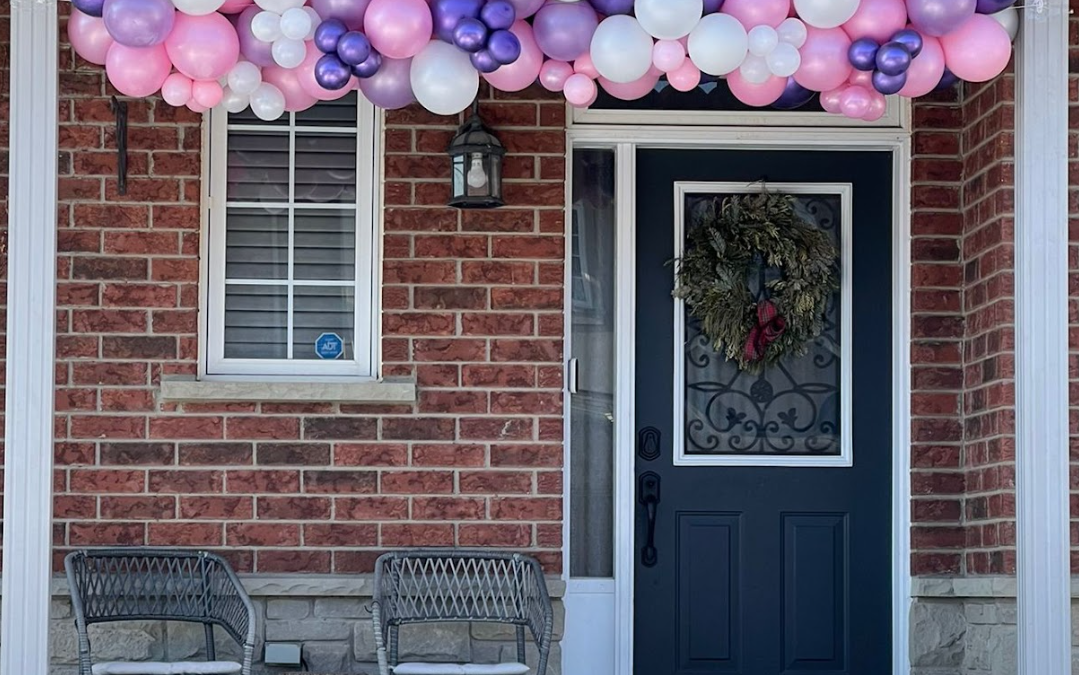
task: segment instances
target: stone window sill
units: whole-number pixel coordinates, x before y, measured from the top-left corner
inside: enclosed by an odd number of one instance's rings
[[[170,402],[325,402],[364,404],[410,404],[417,400],[416,385],[412,380],[392,379],[374,381],[334,382],[237,381],[199,380],[188,378],[163,378],[160,387],[160,400]]]

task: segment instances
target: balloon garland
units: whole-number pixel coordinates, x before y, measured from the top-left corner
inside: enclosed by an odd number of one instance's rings
[[[537,82],[581,108],[594,104],[601,87],[612,96],[632,100],[665,86],[691,92],[706,78],[725,78],[733,94],[746,105],[791,110],[809,104],[817,94],[828,112],[871,121],[884,116],[887,94],[916,98],[961,80],[986,82],[1007,68],[1019,22],[1015,0],[72,0],[75,7],[68,23],[69,40],[80,57],[105,67],[110,81],[124,96],[145,97],[160,93],[169,104],[201,111],[218,106],[235,113],[249,107],[258,118],[270,120],[358,90],[377,106],[393,110],[416,101],[437,114],[455,114],[465,109],[477,95],[481,78],[502,91],[520,91]]]

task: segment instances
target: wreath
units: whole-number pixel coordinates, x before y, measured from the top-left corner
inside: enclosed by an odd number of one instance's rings
[[[693,215],[694,223],[687,236],[687,250],[677,264],[677,284],[673,295],[685,301],[689,314],[700,322],[701,330],[715,348],[745,371],[756,372],[790,355],[804,355],[810,342],[822,334],[828,301],[839,287],[838,251],[828,235],[807,223],[795,210],[792,197],[764,192],[707,200],[698,205]],[[756,293],[751,287],[751,277],[755,272],[759,279]],[[769,270],[779,271],[770,281]]]

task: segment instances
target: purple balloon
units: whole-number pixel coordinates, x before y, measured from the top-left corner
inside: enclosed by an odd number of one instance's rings
[[[368,58],[361,63],[351,68],[353,75],[361,79],[365,79],[373,76],[378,72],[382,65],[383,60],[381,54],[372,49]]]
[[[903,45],[910,54],[913,59],[919,56],[924,46],[924,40],[918,32],[912,29],[905,29],[898,32],[893,36],[892,41]]]
[[[104,0],[72,0],[72,3],[75,8],[88,15],[94,17],[102,18]]]
[[[956,29],[976,13],[977,0],[908,0],[908,11],[911,22],[921,33],[940,38]]]
[[[599,12],[607,16],[628,14],[632,13],[634,6],[634,0],[592,0],[591,4]],[[706,8],[705,12],[708,13],[707,6],[710,4],[722,5],[722,0],[706,0],[705,4]]]
[[[324,54],[315,64],[314,76],[319,85],[328,90],[340,90],[347,85],[352,75],[351,69],[334,54]]]
[[[857,69],[861,71],[873,71],[876,67],[876,59],[880,46],[876,41],[871,38],[860,38],[852,43],[848,51],[848,56],[851,64]]]
[[[480,19],[491,31],[500,30],[507,30],[511,28],[516,19],[516,11],[511,3],[506,0],[489,0],[484,6],[480,13]]]
[[[463,18],[478,18],[485,0],[436,0],[431,6],[434,24],[434,31],[437,38],[449,43],[454,44],[454,31]]]
[[[533,26],[536,42],[545,55],[553,59],[572,62],[588,51],[599,22],[597,12],[586,2],[555,2],[544,6],[535,14]]]
[[[724,0],[704,0],[704,14],[709,14],[719,12],[722,7],[724,3]]]
[[[882,46],[877,53],[876,60],[877,70],[886,75],[891,76],[896,76],[903,73],[906,73],[910,66],[912,58],[910,53],[904,45],[898,42],[889,42]]]
[[[492,33],[489,40],[487,49],[495,60],[502,65],[509,65],[515,63],[521,55],[522,51],[522,45],[518,37],[508,30],[500,30]]]
[[[256,39],[251,31],[251,23],[254,16],[263,11],[260,7],[254,5],[244,10],[238,17],[236,27],[242,56],[251,62],[259,66],[265,67],[277,65],[272,55],[272,44]]]
[[[513,4],[517,14],[518,19],[524,19],[532,16],[545,4],[546,0],[507,0]]]
[[[950,89],[961,81],[950,69],[946,68],[943,75],[935,90],[936,91],[941,91]]]
[[[1015,0],[977,0],[976,11],[982,14],[994,14],[1003,10],[1015,4]]]
[[[889,75],[880,71],[873,72],[872,82],[875,89],[882,94],[889,95],[898,93],[907,83],[908,76],[905,71],[894,75]]]
[[[108,32],[116,42],[129,47],[149,47],[163,43],[172,30],[176,12],[171,0],[104,0],[102,15]]]
[[[344,22],[349,29],[358,30],[362,29],[364,15],[371,0],[311,0],[310,5],[323,20],[338,19]]]
[[[453,32],[453,44],[466,52],[475,53],[485,48],[488,37],[488,30],[485,24],[477,18],[466,17],[460,20]]]
[[[319,24],[314,35],[314,45],[321,51],[326,54],[336,53],[339,41],[343,35],[348,32],[348,28],[342,20],[338,19],[327,19]]]
[[[349,31],[342,36],[338,42],[336,52],[338,58],[345,64],[349,66],[355,66],[360,64],[367,60],[371,53],[372,48],[369,40],[364,34],[356,31]]]
[[[479,72],[484,74],[491,73],[500,68],[502,64],[496,60],[489,50],[485,49],[470,55],[470,59],[472,64]]]
[[[773,108],[781,110],[794,110],[802,107],[810,102],[815,94],[812,90],[807,89],[798,84],[793,77],[789,77],[784,92],[776,102],[772,104]]]
[[[366,98],[376,106],[389,110],[402,108],[414,102],[415,97],[411,87],[410,75],[412,59],[394,59],[386,58],[377,73],[370,77],[360,80],[359,85],[361,91]]]

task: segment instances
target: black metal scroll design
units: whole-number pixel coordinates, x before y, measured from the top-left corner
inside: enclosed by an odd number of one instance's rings
[[[687,316],[685,352],[685,413],[686,453],[693,455],[794,455],[827,456],[841,454],[841,395],[840,305],[838,292],[829,304],[825,319],[825,329],[803,356],[788,358],[758,374],[746,373],[713,349],[707,337],[700,332],[698,323]],[[838,245],[840,201],[836,195],[798,196],[797,208],[807,221],[834,235]],[[763,292],[751,278],[751,287],[757,293]]]

